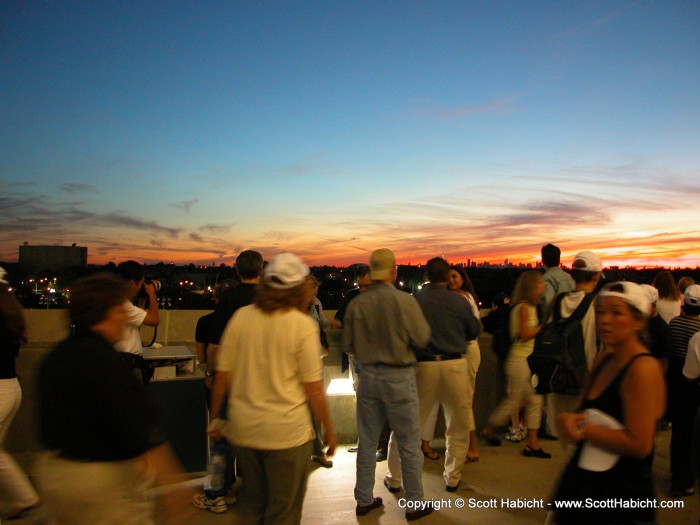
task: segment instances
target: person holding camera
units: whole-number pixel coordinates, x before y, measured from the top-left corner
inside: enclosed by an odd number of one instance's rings
[[[159,323],[159,314],[156,296],[156,282],[145,282],[145,267],[132,259],[118,264],[117,273],[128,282],[128,296],[132,299],[125,302],[125,306],[127,318],[127,326],[121,339],[115,345],[123,360],[127,361],[132,367],[137,370],[136,375],[141,377],[146,384],[152,375],[152,370],[144,368],[142,355],[143,349],[140,332],[141,325],[156,327]],[[143,300],[142,293],[147,297],[144,304],[139,298]],[[135,299],[141,306],[134,304]]]

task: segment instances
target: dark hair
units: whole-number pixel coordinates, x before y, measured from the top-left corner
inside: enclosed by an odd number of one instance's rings
[[[508,294],[504,292],[498,292],[492,299],[492,306],[500,308],[504,306],[510,302],[510,298]]]
[[[246,250],[241,252],[236,259],[235,267],[238,274],[242,279],[254,279],[259,276],[263,268],[263,257],[259,252],[251,250]]]
[[[448,281],[450,266],[443,258],[437,257],[429,260],[426,265],[428,280],[432,283],[443,283]]]
[[[264,312],[268,314],[278,310],[291,309],[298,309],[302,307],[306,300],[309,285],[306,280],[294,287],[289,289],[279,289],[270,287],[263,279],[257,286],[254,304]]]
[[[359,279],[357,278],[368,276],[370,272],[370,266],[366,264],[358,264],[355,270],[355,280]]]
[[[561,250],[556,246],[550,243],[542,246],[541,251],[541,255],[543,264],[548,267],[556,267],[560,265]]]
[[[69,310],[71,322],[77,330],[85,330],[104,320],[111,309],[127,300],[128,293],[128,285],[124,280],[113,274],[104,272],[99,272],[75,281],[71,289]]]
[[[239,283],[234,279],[226,279],[216,284],[213,290],[213,295],[215,299],[220,300],[223,295],[228,291],[236,287]]]
[[[119,264],[116,269],[117,273],[122,276],[125,280],[138,282],[145,277],[145,267],[139,263],[133,260],[128,260]]]
[[[682,311],[686,314],[690,316],[696,316],[700,315],[700,305],[691,305],[684,302],[681,306]]]
[[[15,296],[10,290],[8,285],[4,283],[0,283],[0,313],[1,321],[4,326],[3,330],[7,330],[8,340],[3,334],[3,341],[9,340],[15,343],[22,343],[26,342],[26,323],[24,317],[22,308]]]
[[[599,272],[595,272],[579,269],[582,267],[586,267],[586,262],[579,259],[574,261],[572,265],[572,269],[570,273],[573,279],[576,284],[581,284],[593,281],[595,277]]]
[[[654,278],[652,285],[658,290],[660,299],[680,300],[680,293],[677,285],[670,271],[665,270],[658,273]]]
[[[691,285],[695,284],[695,282],[693,278],[688,276],[683,276],[685,277],[681,277],[678,281],[678,285],[679,293],[683,294],[686,288]]]
[[[471,295],[474,300],[478,305],[479,301],[472,282],[464,268],[460,266],[453,266],[449,269],[458,273],[461,277],[463,281],[461,288],[461,290],[466,292]]]

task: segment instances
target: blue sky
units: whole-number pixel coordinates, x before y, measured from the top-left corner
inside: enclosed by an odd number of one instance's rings
[[[536,262],[541,244],[552,241],[562,247],[565,261],[583,248],[598,251],[606,264],[700,264],[700,176],[700,2],[11,2],[0,4],[0,260],[15,260],[20,243],[87,245],[90,263],[125,260],[229,263],[241,249],[258,248],[268,258],[281,251],[295,251],[311,264],[362,262],[375,247],[392,247],[401,262],[420,262],[439,254],[455,262],[468,259]]]

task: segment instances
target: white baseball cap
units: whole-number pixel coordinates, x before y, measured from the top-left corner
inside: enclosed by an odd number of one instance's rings
[[[264,271],[263,279],[271,288],[280,289],[289,289],[302,284],[309,273],[309,268],[302,261],[299,257],[291,253],[283,253],[276,256],[267,266]]]

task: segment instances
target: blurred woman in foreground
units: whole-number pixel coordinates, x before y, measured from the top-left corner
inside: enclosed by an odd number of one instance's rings
[[[596,358],[588,385],[583,393],[582,412],[560,414],[558,421],[560,437],[577,444],[578,448],[563,474],[555,493],[555,501],[583,501],[589,498],[597,503],[612,499],[629,500],[653,500],[654,494],[651,471],[655,433],[658,419],[663,415],[665,404],[665,391],[662,367],[643,344],[640,336],[646,325],[651,308],[648,297],[639,285],[627,282],[609,284],[600,292],[596,307],[596,324],[599,337],[605,348]],[[589,509],[562,509],[553,512],[553,522],[560,524],[654,522],[654,508],[613,508],[601,506]]]
[[[156,485],[172,484],[183,480],[178,464],[157,425],[155,415],[146,398],[146,391],[118,356],[113,345],[121,339],[128,322],[124,304],[129,290],[122,278],[101,272],[80,280],[72,287],[69,312],[75,333],[56,346],[40,365],[38,380],[40,437],[47,450],[39,459],[36,470],[44,507],[55,525],[82,524],[112,524],[149,525],[155,523],[155,500],[152,489]],[[190,496],[177,491],[167,491],[164,507],[169,523],[177,519],[186,522]]]

